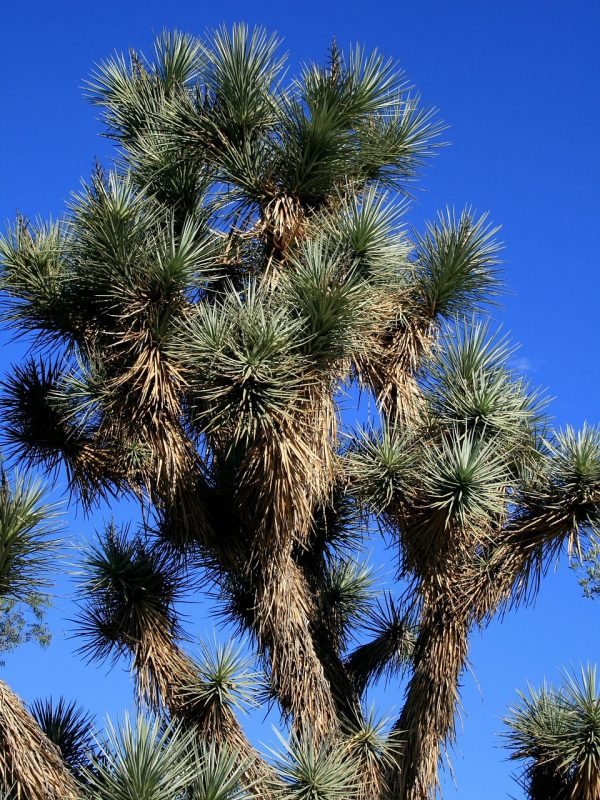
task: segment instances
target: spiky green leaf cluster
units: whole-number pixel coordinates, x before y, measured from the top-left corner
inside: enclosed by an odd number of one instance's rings
[[[278,772],[284,781],[285,789],[283,795],[287,800],[342,800],[356,795],[359,783],[358,765],[355,756],[343,742],[327,741],[318,746],[315,745],[308,729],[300,735],[294,736],[288,741],[281,739],[281,748],[276,765]]]
[[[115,658],[143,639],[148,631],[156,627],[175,638],[180,634],[178,619],[174,608],[175,601],[185,589],[185,568],[159,545],[144,542],[140,535],[130,536],[127,529],[119,529],[111,523],[94,544],[90,545],[84,557],[80,582],[80,610],[78,616],[78,630],[83,641],[80,650],[86,657],[96,659]]]
[[[61,757],[75,775],[79,776],[83,768],[89,765],[96,752],[96,745],[94,725],[94,718],[74,701],[68,702],[61,695],[56,702],[51,697],[47,700],[37,699],[31,704],[31,713],[42,731],[55,746],[59,749]]]
[[[595,667],[582,668],[580,676],[564,673],[562,685],[558,688],[546,685],[538,691],[530,687],[528,693],[519,693],[519,703],[511,708],[505,722],[508,727],[505,737],[513,759],[525,761],[525,766],[521,779],[529,797],[533,800],[544,797],[560,798],[569,797],[575,800],[592,800],[600,789],[600,695],[597,684]]]
[[[262,678],[261,674],[252,668],[252,660],[230,641],[225,644],[216,644],[211,648],[206,643],[202,643],[200,655],[196,658],[199,680],[189,687],[189,702],[199,702],[206,706],[214,706],[217,710],[227,708],[243,711],[256,706]]]
[[[94,761],[94,768],[83,770],[92,797],[98,800],[178,800],[194,780],[196,773],[193,745],[193,734],[183,732],[180,726],[172,724],[165,727],[159,718],[150,721],[138,716],[133,722],[127,715],[121,727],[117,728],[108,721],[105,738],[99,741],[99,755]]]
[[[40,591],[50,586],[50,578],[57,544],[56,540],[58,507],[56,503],[47,502],[43,485],[16,472],[11,482],[3,468],[0,473],[0,598],[4,601],[29,604],[34,608],[38,607],[41,598]]]

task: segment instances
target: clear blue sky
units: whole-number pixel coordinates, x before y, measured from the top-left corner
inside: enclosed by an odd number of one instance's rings
[[[293,66],[304,59],[322,59],[334,34],[341,45],[359,41],[399,60],[427,103],[439,107],[453,145],[443,150],[426,172],[410,220],[418,225],[446,203],[490,211],[492,220],[503,225],[505,279],[510,292],[496,318],[522,343],[518,366],[557,398],[550,407],[558,425],[598,421],[599,316],[600,126],[600,4],[595,0],[455,0],[372,2],[241,3],[159,2],[35,0],[29,3],[6,2],[2,15],[1,83],[0,222],[13,218],[16,209],[30,216],[60,215],[69,192],[88,174],[96,156],[106,160],[111,149],[100,133],[95,111],[82,98],[80,86],[96,61],[132,46],[150,52],[152,34],[168,26],[199,34],[207,27],[240,20],[263,24],[283,35]],[[464,676],[462,733],[452,758],[458,791],[448,774],[444,780],[445,795],[463,800],[490,800],[521,795],[498,743],[499,720],[517,687],[556,678],[559,666],[599,660],[600,603],[583,600],[575,578],[564,564],[545,581],[535,608],[521,610],[472,638],[472,674]],[[73,655],[74,643],[66,637],[73,608],[63,584],[52,619],[56,639],[48,652],[29,645],[9,657],[0,674],[26,699],[51,693],[75,697],[99,715],[117,713],[132,703],[126,671],[86,667]],[[213,635],[206,605],[186,607],[194,634]],[[90,534],[95,522],[69,512],[68,538],[77,541]],[[402,695],[396,686],[374,693],[385,711],[398,710]],[[0,372],[22,352],[2,335]],[[260,739],[270,736],[268,727],[258,734],[259,721],[251,720],[249,730]],[[377,547],[373,560],[382,562],[389,557]]]

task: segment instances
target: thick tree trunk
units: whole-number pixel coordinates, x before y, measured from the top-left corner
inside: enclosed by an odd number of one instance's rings
[[[272,684],[285,713],[290,715],[297,730],[307,724],[316,742],[336,731],[339,723],[332,689],[315,648],[310,622],[314,618],[313,601],[305,577],[293,559],[289,548],[288,552],[281,553],[270,565],[257,594],[256,625],[260,645],[268,651]]]
[[[332,689],[314,641],[314,600],[306,577],[293,558],[293,540],[266,545],[259,549],[259,556],[252,553],[252,530],[245,532],[232,498],[231,517],[225,513],[207,529],[188,518],[189,536],[203,548],[235,586],[243,587],[243,597],[237,616],[256,642],[270,669],[272,688],[285,715],[289,715],[296,727],[307,724],[319,738],[337,729],[338,715]],[[176,511],[173,519],[179,519]],[[174,524],[175,529],[182,527]]]
[[[551,552],[556,551],[569,532],[573,516],[547,517],[543,509],[537,517],[534,513],[517,530],[501,531],[497,541],[490,541],[486,573],[482,574],[469,563],[456,567],[453,575],[443,568],[443,560],[439,561],[435,579],[426,579],[421,587],[423,602],[419,636],[415,648],[413,674],[407,690],[405,705],[395,727],[404,743],[402,754],[394,780],[395,789],[392,796],[401,800],[426,800],[433,796],[438,785],[438,769],[442,747],[453,742],[459,679],[467,661],[469,632],[472,625],[482,625],[491,619],[504,604],[527,596],[538,588],[536,582],[544,546]],[[451,563],[447,554],[446,563]]]
[[[288,456],[294,467],[289,473],[280,464],[289,448],[284,439],[275,444],[269,439],[256,457],[249,485],[262,487],[259,492],[251,492],[246,496],[240,488],[230,496],[231,508],[222,508],[223,497],[218,504],[218,517],[207,525],[201,515],[186,514],[186,509],[193,506],[193,497],[187,498],[184,491],[172,510],[174,520],[182,519],[191,539],[196,541],[235,585],[245,586],[249,607],[243,611],[244,620],[270,668],[272,687],[284,714],[288,715],[297,729],[307,725],[317,741],[339,729],[338,706],[343,704],[342,699],[336,701],[314,638],[315,601],[306,577],[294,559],[294,546],[307,537],[312,521],[315,489],[310,487],[324,480],[320,474],[325,457],[308,456],[301,472],[298,453],[291,447],[294,456]],[[262,460],[269,465],[275,464],[267,493],[263,491],[263,473],[270,474]]]
[[[439,597],[428,602],[423,612],[419,636],[416,644],[414,670],[407,692],[404,707],[395,727],[403,743],[402,754],[394,784],[393,797],[399,800],[426,800],[433,797],[438,786],[438,770],[442,747],[452,742],[454,735],[454,723],[457,703],[459,699],[458,682],[467,660],[469,624],[465,621],[457,620],[445,598]]]
[[[61,758],[59,750],[45,735],[25,708],[20,700],[4,682],[0,681],[0,787],[10,788],[14,786],[18,796],[32,800],[76,800],[79,796],[77,784]]]

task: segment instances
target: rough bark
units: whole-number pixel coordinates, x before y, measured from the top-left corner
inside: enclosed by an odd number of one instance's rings
[[[454,723],[457,703],[459,699],[458,682],[467,660],[469,626],[467,621],[456,618],[448,601],[442,594],[428,600],[422,615],[419,635],[415,646],[414,669],[407,691],[403,710],[394,728],[399,733],[403,744],[392,796],[404,800],[426,800],[434,796],[439,784],[438,771],[444,745],[452,743],[454,736]]]
[[[79,796],[77,784],[61,758],[59,750],[45,735],[23,705],[19,698],[4,682],[0,681],[0,787],[15,788],[18,797],[28,800],[76,800]]]

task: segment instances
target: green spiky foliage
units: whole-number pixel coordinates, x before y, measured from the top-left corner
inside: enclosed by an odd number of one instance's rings
[[[8,652],[26,641],[35,640],[45,647],[50,642],[50,633],[44,621],[45,613],[50,601],[47,590],[51,583],[47,577],[52,570],[55,542],[57,506],[44,500],[43,486],[17,473],[11,483],[4,468],[0,468],[0,653]]]
[[[545,686],[538,691],[530,687],[527,693],[519,692],[519,703],[509,709],[509,716],[504,720],[509,730],[505,733],[506,745],[511,750],[511,758],[526,763],[519,780],[530,800],[560,800],[568,798],[575,800],[590,800],[600,793],[600,700],[595,667],[581,668],[580,675],[564,673],[561,687]]]
[[[56,548],[57,516],[58,506],[45,500],[45,492],[41,483],[30,480],[17,473],[11,483],[6,472],[2,469],[0,479],[0,594],[3,599],[27,604],[36,603],[39,593],[51,585],[49,577]]]
[[[11,482],[3,467],[0,471],[0,610],[4,632],[9,631],[8,644],[12,648],[31,635],[44,641],[47,636],[41,616],[45,593],[50,586],[57,546],[57,505],[46,500],[43,485],[16,473]],[[50,739],[7,684],[0,680],[0,790],[33,800],[46,798],[75,800],[77,787],[58,751]],[[29,629],[22,609],[31,609],[39,618],[37,631]],[[16,619],[17,628],[11,635],[10,628],[15,626]]]
[[[294,736],[288,741],[280,739],[281,746],[276,765],[285,787],[283,796],[292,800],[338,800],[357,797],[360,782],[358,758],[342,740],[326,739],[316,745],[314,736],[311,731],[304,729],[299,736]]]
[[[83,768],[89,764],[96,751],[96,744],[94,730],[94,719],[92,715],[74,701],[68,702],[61,696],[56,702],[51,698],[46,700],[38,699],[31,704],[31,713],[41,729],[51,742],[59,749],[62,759],[76,777],[80,777]]]
[[[271,769],[249,743],[234,713],[249,699],[248,688],[256,678],[247,668],[245,661],[231,646],[217,648],[215,654],[205,648],[197,663],[181,648],[182,631],[177,618],[175,603],[186,587],[185,566],[171,555],[160,542],[145,540],[142,535],[133,536],[111,524],[89,548],[83,563],[78,631],[83,640],[80,650],[88,659],[115,662],[124,655],[130,658],[136,683],[138,701],[155,712],[165,712],[195,734],[198,739],[226,746],[240,755],[247,768],[249,781],[258,786],[266,780],[274,780]]]
[[[355,772],[353,794],[358,800],[368,800],[372,798],[388,798],[393,790],[392,778],[402,750],[402,736],[390,730],[389,720],[378,718],[373,707],[366,712],[358,723],[347,727],[344,733],[344,745],[351,759]]]
[[[245,785],[245,774],[246,766],[239,758],[239,754],[222,748],[218,749],[214,744],[201,746],[197,754],[197,761],[199,768],[196,773],[194,780],[185,796],[185,800],[246,800],[249,796],[249,790]]]
[[[364,691],[374,681],[404,673],[407,689],[402,713],[392,726],[393,758],[370,759],[372,793],[421,800],[436,790],[440,752],[453,738],[459,681],[467,660],[469,632],[511,603],[533,598],[544,570],[566,544],[575,545],[598,521],[600,446],[594,428],[553,434],[543,416],[543,400],[510,369],[510,345],[491,336],[482,319],[499,292],[499,243],[485,215],[447,210],[421,232],[409,232],[402,219],[412,183],[439,143],[440,125],[416,96],[397,67],[379,54],[333,46],[326,66],[306,65],[295,80],[287,79],[277,37],[238,24],[198,40],[175,32],[158,37],[153,58],[116,56],[98,67],[88,89],[118,150],[112,170],[97,169],[57,223],[36,226],[20,218],[0,243],[4,318],[16,333],[32,336],[37,352],[4,381],[5,442],[14,456],[49,471],[64,466],[73,496],[89,508],[100,496],[112,502],[126,492],[139,499],[146,519],[156,519],[153,543],[122,535],[104,540],[86,586],[89,654],[130,653],[142,698],[188,723],[235,717],[226,664],[222,659],[217,683],[198,692],[198,669],[176,643],[178,622],[173,602],[182,569],[191,564],[203,571],[223,615],[247,635],[268,676],[268,697],[276,699],[324,793],[369,791],[354,777],[330,787],[322,763],[348,766],[336,748],[348,730],[365,730]],[[399,585],[377,605],[361,553],[374,522],[397,547]],[[357,388],[374,398],[373,428],[355,436],[342,411]],[[306,772],[292,791],[309,792]]]
[[[92,764],[94,768],[83,770],[89,788],[90,796],[96,800],[178,800],[192,783],[196,773],[192,733],[186,733],[175,723],[164,726],[159,718],[148,720],[140,716],[133,720],[126,716],[121,727],[116,727],[108,720],[104,740],[99,740],[99,754]]]

